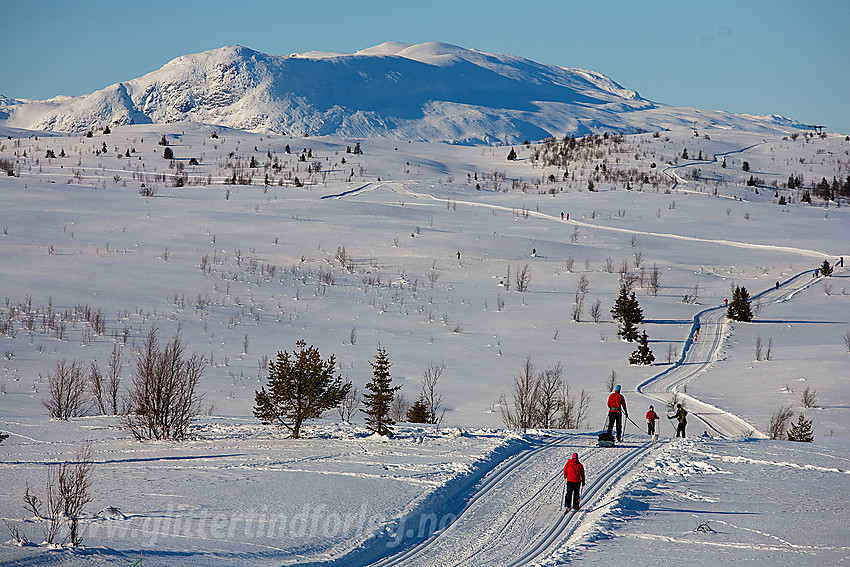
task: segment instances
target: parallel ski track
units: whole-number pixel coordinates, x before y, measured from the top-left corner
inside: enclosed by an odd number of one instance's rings
[[[457,506],[445,512],[455,514],[459,520],[464,511],[480,499],[485,497],[506,477],[518,469],[521,465],[540,453],[549,450],[552,446],[565,445],[565,439],[555,438],[534,449],[515,454],[501,463],[497,468],[486,476],[470,498],[460,501]],[[405,564],[408,559],[426,551],[443,533],[453,529],[458,520],[456,520],[442,532],[435,533],[433,537],[429,538],[398,554],[383,559],[370,565],[374,567],[386,567]]]
[[[463,512],[483,498],[496,497],[492,495],[504,478],[508,476],[530,459],[557,446],[564,446],[565,439],[555,439],[537,448],[509,458],[496,472],[488,476],[472,496],[461,504],[456,511],[458,518],[445,530],[400,553],[372,564],[372,567],[385,567],[405,565],[415,559],[427,559],[432,548],[444,537],[457,527],[462,520]],[[510,566],[527,565],[542,557],[548,556],[567,542],[577,529],[580,521],[575,512],[559,514],[549,526],[534,542],[519,555],[499,564]],[[652,446],[648,441],[623,453],[599,472],[583,491],[582,499],[584,510],[596,506],[607,492]],[[522,517],[522,510],[532,502],[550,492],[559,493],[562,476],[559,471],[529,496],[513,513],[504,527],[492,537],[496,539],[515,521]],[[488,547],[479,545],[475,551],[452,563],[441,563],[434,557],[435,564],[457,567],[469,564]],[[591,450],[585,455],[585,459],[601,451],[611,451],[597,448]]]
[[[528,564],[539,558],[550,555],[565,544],[579,527],[580,521],[575,512],[571,512],[559,518],[538,539],[534,544],[509,563],[505,563],[505,567],[515,567]],[[582,500],[584,509],[597,505],[610,487],[626,474],[627,470],[648,452],[652,445],[649,441],[630,450],[605,467],[583,491]],[[558,474],[553,482],[562,475]]]

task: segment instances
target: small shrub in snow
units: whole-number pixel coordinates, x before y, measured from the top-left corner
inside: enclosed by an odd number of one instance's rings
[[[802,394],[801,403],[804,408],[817,408],[817,391],[812,389],[807,386],[804,390]]]
[[[389,416],[395,422],[404,421],[411,408],[411,405],[402,392],[398,391],[394,395]]]
[[[768,426],[768,434],[769,438],[774,440],[783,439],[789,422],[793,416],[794,413],[791,409],[791,405],[786,405],[777,410],[771,417]]]
[[[127,401],[127,415],[122,416],[122,423],[137,440],[180,440],[186,437],[191,421],[201,413],[201,397],[196,390],[207,363],[204,356],[195,354],[187,355],[185,345],[178,333],[161,350],[158,345],[158,328],[152,327],[141,348]]]
[[[49,374],[48,379],[49,395],[48,399],[43,401],[43,405],[46,407],[51,418],[64,420],[85,415],[88,408],[87,385],[87,380],[82,368],[82,363],[78,361],[68,363],[65,359],[61,359],[57,363],[53,372]]]
[[[54,544],[62,529],[63,523],[67,523],[67,532],[62,540],[62,544],[70,542],[73,547],[81,545],[85,532],[79,521],[84,507],[91,502],[90,488],[93,465],[91,447],[87,445],[78,451],[73,462],[58,462],[49,465],[47,471],[46,496],[44,503],[46,507],[46,524],[43,528],[45,540],[48,545]],[[30,501],[27,501],[28,509],[38,511],[37,507],[29,507]],[[29,493],[28,486],[25,500]]]
[[[617,383],[617,375],[616,371],[612,369],[611,373],[607,379],[605,385],[605,392],[613,392],[615,387]]]
[[[352,387],[346,394],[337,407],[337,410],[342,421],[349,423],[353,413],[358,407],[360,402],[359,391],[356,387]]]

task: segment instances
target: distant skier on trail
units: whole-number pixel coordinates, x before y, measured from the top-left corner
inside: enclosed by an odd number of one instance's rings
[[[575,510],[579,510],[580,506],[580,488],[585,485],[585,474],[583,465],[579,462],[577,453],[573,453],[571,458],[566,463],[563,473],[566,483],[566,494],[565,503],[566,511]]]
[[[681,434],[682,439],[686,437],[685,431],[687,423],[686,417],[688,412],[683,408],[681,403],[677,404],[677,409],[676,413],[672,416],[668,416],[668,419],[676,418],[678,421],[678,425],[676,435],[677,439]]]
[[[628,413],[624,397],[620,394],[621,386],[617,385],[614,392],[610,393],[607,403],[609,409],[607,431],[610,436],[616,423],[617,440],[622,442],[622,419],[624,414],[628,418]]]
[[[647,413],[646,414],[647,425],[648,431],[648,435],[652,436],[656,431],[655,422],[660,419],[658,415],[654,410],[654,408],[651,404]]]

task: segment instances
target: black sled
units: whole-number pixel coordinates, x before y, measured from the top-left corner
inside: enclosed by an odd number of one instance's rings
[[[598,447],[613,447],[615,443],[615,437],[613,434],[609,434],[606,430],[598,434]]]
[[[613,447],[616,437],[611,433],[607,433],[609,416],[606,416],[605,424],[602,431],[598,434],[598,447]]]

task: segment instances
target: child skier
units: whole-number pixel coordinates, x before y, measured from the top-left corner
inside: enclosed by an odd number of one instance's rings
[[[654,410],[654,406],[650,405],[646,416],[648,431],[648,435],[652,436],[655,432],[655,421],[660,419],[656,412]]]
[[[578,460],[578,453],[573,453],[571,458],[566,463],[563,473],[566,480],[566,495],[565,504],[567,511],[572,510],[578,510],[580,507],[580,488],[585,485],[585,474],[583,465]]]

